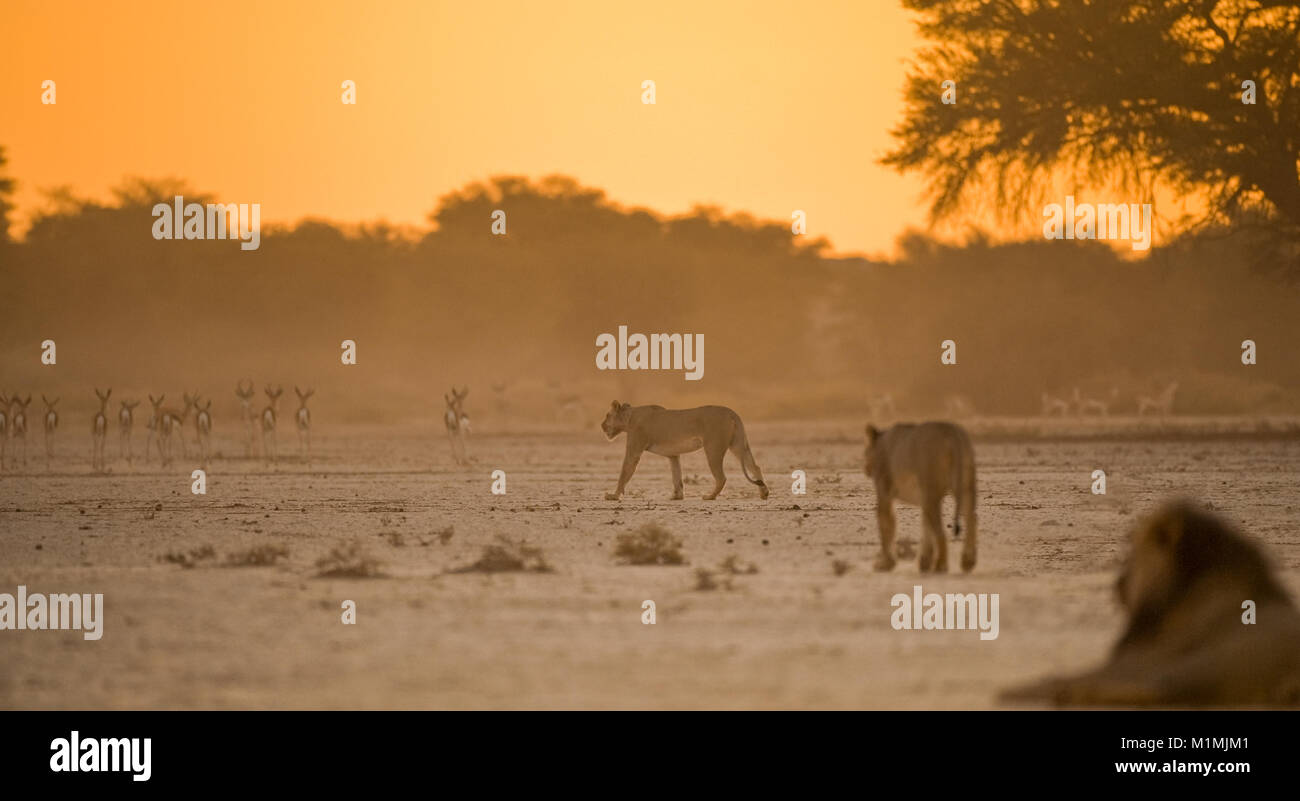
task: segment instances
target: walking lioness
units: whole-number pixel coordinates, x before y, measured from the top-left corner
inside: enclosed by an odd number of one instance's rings
[[[742,421],[732,409],[720,406],[706,406],[682,410],[672,410],[656,405],[634,407],[614,400],[601,428],[611,441],[620,433],[627,432],[627,444],[624,460],[616,491],[606,494],[606,500],[619,500],[634,472],[643,452],[648,451],[668,458],[672,468],[673,491],[672,499],[679,500],[684,497],[679,455],[703,449],[715,481],[712,492],[703,496],[705,500],[714,500],[727,482],[723,469],[724,456],[729,449],[739,458],[746,478],[759,487],[761,498],[766,499],[769,493],[761,472],[751,452]]]
[[[954,531],[957,538],[961,536],[961,521],[965,521],[966,529],[961,564],[963,571],[970,571],[976,563],[975,468],[973,448],[965,430],[954,423],[927,422],[918,424],[899,424],[882,431],[871,425],[866,426],[865,474],[874,481],[878,500],[878,518],[882,550],[875,563],[876,570],[890,570],[896,564],[894,500],[918,506],[922,509],[922,533],[919,560],[920,571],[947,571],[947,547],[940,519],[944,497],[951,493],[955,499]]]

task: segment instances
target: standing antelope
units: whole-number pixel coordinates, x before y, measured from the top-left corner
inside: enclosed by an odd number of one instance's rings
[[[190,396],[183,394],[184,405],[182,411],[178,413],[174,409],[166,408],[159,411],[160,448],[163,452],[163,464],[170,464],[172,460],[172,448],[171,437],[174,432],[181,445],[183,458],[189,459],[184,436],[184,421],[194,400]]]
[[[53,436],[58,424],[58,414],[54,407],[58,403],[59,397],[51,402],[42,393],[41,398],[46,408],[43,418],[43,423],[47,470],[48,472],[53,454]]]
[[[27,461],[27,443],[26,436],[27,426],[26,409],[32,400],[30,395],[24,400],[15,395],[10,398],[10,418],[11,438],[22,440],[22,463],[25,467]]]
[[[304,441],[307,465],[311,465],[311,444],[310,440],[311,418],[310,411],[307,407],[307,401],[314,393],[314,389],[309,388],[304,394],[295,384],[294,390],[300,401],[300,405],[295,414],[295,419],[300,447],[300,454],[304,452]]]
[[[1138,397],[1138,414],[1143,416],[1149,408],[1161,415],[1170,414],[1178,384],[1175,382],[1170,384],[1158,395],[1153,397],[1144,395]]]
[[[1069,412],[1070,406],[1068,401],[1062,398],[1056,397],[1044,392],[1041,396],[1043,416],[1050,416],[1054,414],[1064,416]]]
[[[887,393],[872,396],[867,399],[867,404],[869,411],[870,419],[876,421],[890,419],[896,417],[896,407],[892,395]]]
[[[945,406],[946,414],[952,418],[964,418],[974,416],[975,410],[972,402],[966,396],[960,395],[952,395],[945,398]]]
[[[453,457],[457,464],[467,464],[469,460],[466,454],[465,436],[469,431],[469,419],[463,408],[463,400],[468,394],[468,388],[458,392],[453,386],[450,395],[443,395],[447,405],[444,417],[452,450]]]
[[[120,408],[118,416],[119,424],[119,458],[125,457],[129,465],[133,460],[133,455],[131,439],[133,424],[133,409],[140,404],[138,400],[133,402],[122,400],[120,404]]]
[[[253,408],[253,401],[255,394],[255,388],[251,379],[245,389],[242,380],[237,383],[235,393],[240,401],[241,409],[240,414],[245,430],[245,440],[244,445],[246,458],[251,458],[255,449],[257,422],[257,416]]]
[[[105,468],[105,445],[108,425],[107,406],[112,391],[110,387],[106,393],[102,393],[95,387],[95,393],[100,403],[100,408],[93,418],[92,427],[92,439],[93,443],[92,456],[92,469],[102,472]]]
[[[278,411],[278,401],[282,393],[282,387],[277,387],[274,392],[268,384],[263,390],[269,400],[268,405],[262,410],[260,418],[261,424],[263,455],[268,461],[275,463],[277,456],[275,438],[275,433]]]
[[[211,416],[210,411],[212,400],[208,400],[205,406],[200,407],[198,403],[199,399],[197,393],[193,399],[193,405],[196,412],[195,423],[197,432],[198,444],[202,461],[202,466],[206,469],[210,453]]]
[[[0,393],[0,471],[3,471],[5,464],[5,459],[9,434],[9,413],[8,398],[4,395]]]
[[[1073,388],[1071,396],[1068,402],[1069,406],[1069,411],[1071,415],[1081,415],[1083,400],[1081,393],[1077,386]]]
[[[157,437],[157,447],[161,463],[165,462],[165,456],[163,443],[162,406],[165,399],[165,394],[161,395],[156,399],[150,394],[148,397],[152,406],[151,416],[146,426],[149,433],[147,437],[145,458],[147,464],[151,445]]]

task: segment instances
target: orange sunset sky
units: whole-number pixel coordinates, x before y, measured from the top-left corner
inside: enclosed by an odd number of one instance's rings
[[[434,2],[426,0],[183,3],[6,1],[0,45],[0,139],[17,182],[18,234],[47,189],[63,185],[100,200],[125,176],[178,177],[226,202],[260,202],[263,222],[293,222],[307,216],[423,225],[440,194],[491,175],[564,173],[608,192],[616,202],[676,214],[700,203],[787,221],[795,208],[808,214],[808,235],[829,237],[837,251],[887,254],[904,228],[926,224],[922,183],[876,165],[900,116],[905,61],[919,44],[910,15],[894,0],[847,2]],[[41,105],[41,83],[48,78],[57,84],[57,105]],[[345,78],[358,83],[358,105],[339,102]],[[657,105],[641,104],[641,81],[657,81]]]

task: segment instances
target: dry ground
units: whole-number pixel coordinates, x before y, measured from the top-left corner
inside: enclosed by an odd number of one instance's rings
[[[78,632],[0,631],[0,708],[976,708],[994,705],[996,690],[1012,682],[1100,661],[1122,622],[1111,591],[1126,531],[1138,515],[1172,493],[1206,500],[1264,542],[1291,590],[1300,594],[1299,440],[1244,437],[1041,439],[1013,434],[978,438],[980,553],[975,573],[920,577],[913,559],[884,575],[869,569],[878,546],[873,495],[860,471],[860,423],[813,425],[751,423],[749,436],[774,493],[763,503],[728,455],[729,485],[717,502],[701,500],[709,482],[702,453],[684,457],[688,500],[672,503],[667,460],[646,454],[623,502],[602,500],[615,481],[623,447],[594,431],[479,436],[470,445],[475,463],[464,470],[451,465],[445,436],[429,426],[319,429],[313,468],[288,457],[274,470],[245,458],[215,458],[206,497],[189,493],[192,460],[127,467],[110,437],[111,473],[89,473],[89,444],[69,435],[48,472],[35,434],[26,473],[9,466],[0,479],[0,592],[103,592],[106,610],[103,640],[87,643]],[[1000,593],[1000,637],[987,643],[975,631],[901,632],[891,629],[889,597],[920,582],[927,591]],[[683,540],[686,567],[622,567],[613,557],[616,536],[655,521]],[[449,573],[476,560],[500,534],[541,548],[552,573]],[[384,578],[318,578],[316,562],[333,548],[354,543],[382,563]],[[698,591],[695,572],[733,555],[759,572],[733,577],[731,590]],[[261,546],[281,546],[288,555],[270,567],[226,567],[223,560]],[[189,569],[162,559],[205,546],[216,554]],[[916,510],[900,507],[900,536],[915,543],[920,522]],[[1090,473],[1099,467],[1108,473],[1108,495],[1090,494]],[[807,471],[808,494],[790,495],[791,470]],[[491,495],[491,471],[507,472],[508,495]],[[342,600],[357,602],[357,625],[340,623]],[[642,625],[641,606],[656,601],[657,624]],[[230,435],[215,444],[225,455],[242,453]],[[1233,427],[1216,422],[1192,427],[1206,435]],[[296,452],[291,437],[281,437],[282,455]],[[837,577],[835,560],[851,566]]]

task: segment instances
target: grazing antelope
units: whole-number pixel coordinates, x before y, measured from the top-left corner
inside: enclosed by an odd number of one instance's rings
[[[1079,406],[1079,413],[1082,415],[1094,414],[1102,416],[1108,416],[1110,406],[1112,402],[1118,395],[1118,388],[1112,388],[1106,399],[1092,398],[1081,398]]]
[[[275,432],[278,413],[277,409],[279,399],[282,394],[282,387],[277,387],[274,392],[268,384],[263,390],[269,400],[268,404],[262,411],[260,417],[262,436],[262,445],[264,458],[273,463],[276,461],[277,455],[276,451]]]
[[[311,464],[311,444],[310,440],[311,418],[310,411],[307,407],[307,401],[314,393],[314,389],[309,388],[304,394],[295,384],[294,390],[299,399],[300,405],[295,414],[295,420],[300,448],[300,455],[305,452],[307,465]]]
[[[469,431],[469,419],[463,408],[463,400],[468,394],[467,386],[463,391],[458,391],[452,386],[451,395],[443,395],[447,405],[444,418],[451,446],[454,460],[459,464],[467,464],[469,460],[466,453],[465,436]]]
[[[147,464],[151,447],[156,437],[160,463],[164,463],[166,458],[163,445],[162,405],[165,399],[165,394],[161,395],[156,399],[150,393],[148,397],[152,406],[151,416],[146,426],[148,431],[145,458]]]
[[[25,467],[27,461],[27,442],[26,438],[27,426],[26,410],[31,401],[30,395],[24,400],[15,395],[10,398],[10,426],[12,439],[22,439],[22,463]]]
[[[53,454],[53,436],[58,424],[58,414],[54,407],[59,401],[59,397],[50,402],[42,393],[41,398],[45,406],[45,411],[43,417],[43,423],[47,470],[48,472]]]
[[[112,391],[110,387],[104,394],[95,388],[95,393],[100,403],[99,411],[94,415],[92,423],[92,469],[102,471],[106,468],[105,459],[105,445],[108,425],[107,406]]]
[[[1144,395],[1138,397],[1138,415],[1145,414],[1149,408],[1161,416],[1171,412],[1173,400],[1178,387],[1177,381],[1168,385],[1160,394],[1153,397]]]
[[[241,411],[240,409],[241,420],[245,429],[245,458],[251,458],[255,448],[257,424],[257,416],[253,407],[253,400],[255,396],[255,388],[251,378],[245,388],[242,380],[238,382],[235,392],[240,401]]]
[[[206,405],[200,407],[198,403],[200,397],[196,394],[193,399],[192,404],[196,412],[195,422],[199,449],[203,468],[207,466],[210,453],[211,417],[210,411],[212,400],[208,399]]]
[[[9,435],[9,399],[4,395],[0,393],[0,472],[4,469],[7,446]]]
[[[1069,411],[1070,407],[1068,401],[1062,398],[1056,397],[1044,392],[1041,396],[1043,416],[1051,416],[1054,414],[1060,416],[1065,416]]]
[[[125,457],[129,465],[133,460],[133,455],[131,438],[133,425],[133,409],[141,403],[137,400],[133,402],[122,400],[120,404],[120,408],[118,416],[119,424],[119,458]]]

